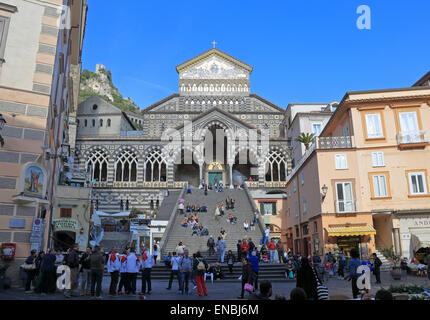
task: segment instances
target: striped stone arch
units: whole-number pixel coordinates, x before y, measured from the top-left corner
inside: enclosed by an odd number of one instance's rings
[[[143,178],[145,182],[154,182],[152,181],[161,182],[162,180],[167,181],[168,176],[167,172],[169,168],[169,164],[163,152],[163,146],[159,145],[155,145],[157,146],[152,146],[147,148],[144,152],[143,163]]]
[[[140,159],[140,154],[137,149],[132,146],[121,146],[114,152],[114,180],[117,182],[137,182],[138,178],[138,172],[140,169],[141,162]]]
[[[232,138],[231,132],[231,128],[227,125],[221,121],[217,120],[209,120],[198,128],[193,128],[194,134],[194,139],[197,140],[201,140],[203,136],[204,137],[211,127],[216,125],[222,128],[225,132],[227,136],[227,138],[231,140]]]
[[[286,149],[281,146],[270,146],[268,152],[265,156],[264,162],[264,166],[265,176],[270,178],[265,178],[266,182],[285,182],[288,176],[289,170],[291,164],[290,155]]]
[[[108,181],[109,169],[109,164],[112,158],[112,154],[108,150],[107,148],[99,146],[94,146],[85,151],[83,155],[85,160],[84,165],[84,169],[88,171],[91,170],[92,174],[91,179],[97,182],[104,182]]]
[[[180,146],[182,147],[174,151],[172,156],[171,158],[174,162],[174,164],[179,164],[178,159],[178,157],[181,157],[182,151],[185,150],[186,150],[192,153],[194,159],[194,155],[196,158],[197,164],[203,164],[204,162],[204,158],[202,154],[197,150],[196,150],[194,146]]]
[[[250,148],[249,146],[236,146],[233,158],[229,160],[231,160],[234,164],[234,162],[236,158],[239,153],[245,150],[248,151],[254,155],[258,161],[258,164],[255,164],[259,166],[264,163],[264,159],[260,159],[258,151],[254,148]]]

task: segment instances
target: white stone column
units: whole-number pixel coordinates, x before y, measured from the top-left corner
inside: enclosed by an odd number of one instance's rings
[[[200,178],[199,183],[199,188],[202,189],[203,187],[202,183],[203,175],[203,164],[200,164],[199,162],[199,171],[200,175],[199,173]]]
[[[233,165],[231,162],[229,165],[230,182],[230,189],[234,189],[233,182],[233,175],[232,173]]]

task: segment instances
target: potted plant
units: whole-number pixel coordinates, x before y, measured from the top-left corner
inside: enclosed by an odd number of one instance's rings
[[[402,271],[401,270],[400,265],[401,259],[401,255],[397,255],[394,251],[393,247],[389,248],[391,249],[387,249],[387,248],[382,250],[382,253],[386,259],[388,259],[393,265],[393,269],[391,272],[391,274],[394,280],[401,280]]]

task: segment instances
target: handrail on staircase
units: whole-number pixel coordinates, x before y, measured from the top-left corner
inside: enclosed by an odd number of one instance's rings
[[[170,218],[163,235],[162,239],[160,240],[161,254],[162,255],[160,258],[164,258],[164,254],[171,232],[176,220],[179,202],[177,201],[176,200],[176,203],[170,216]],[[181,198],[183,198],[186,188],[186,185],[184,185],[179,195],[177,200]]]
[[[244,185],[244,189],[249,201],[250,202],[253,209],[253,212],[254,216],[259,212],[257,207],[251,194],[249,191],[247,183],[245,181]],[[262,217],[260,213],[258,220],[258,225],[263,235],[264,235],[265,231],[265,226],[262,220]]]

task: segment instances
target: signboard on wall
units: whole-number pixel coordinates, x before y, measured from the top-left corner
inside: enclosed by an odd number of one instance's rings
[[[32,228],[32,232],[30,236],[30,251],[35,249],[38,253],[41,249],[41,247],[43,239],[43,235],[44,225],[43,220],[39,218],[35,218],[33,219]]]
[[[62,218],[60,219],[55,219],[53,220],[55,231],[68,231],[75,232],[79,229],[79,225],[77,220],[75,219],[66,218]]]

